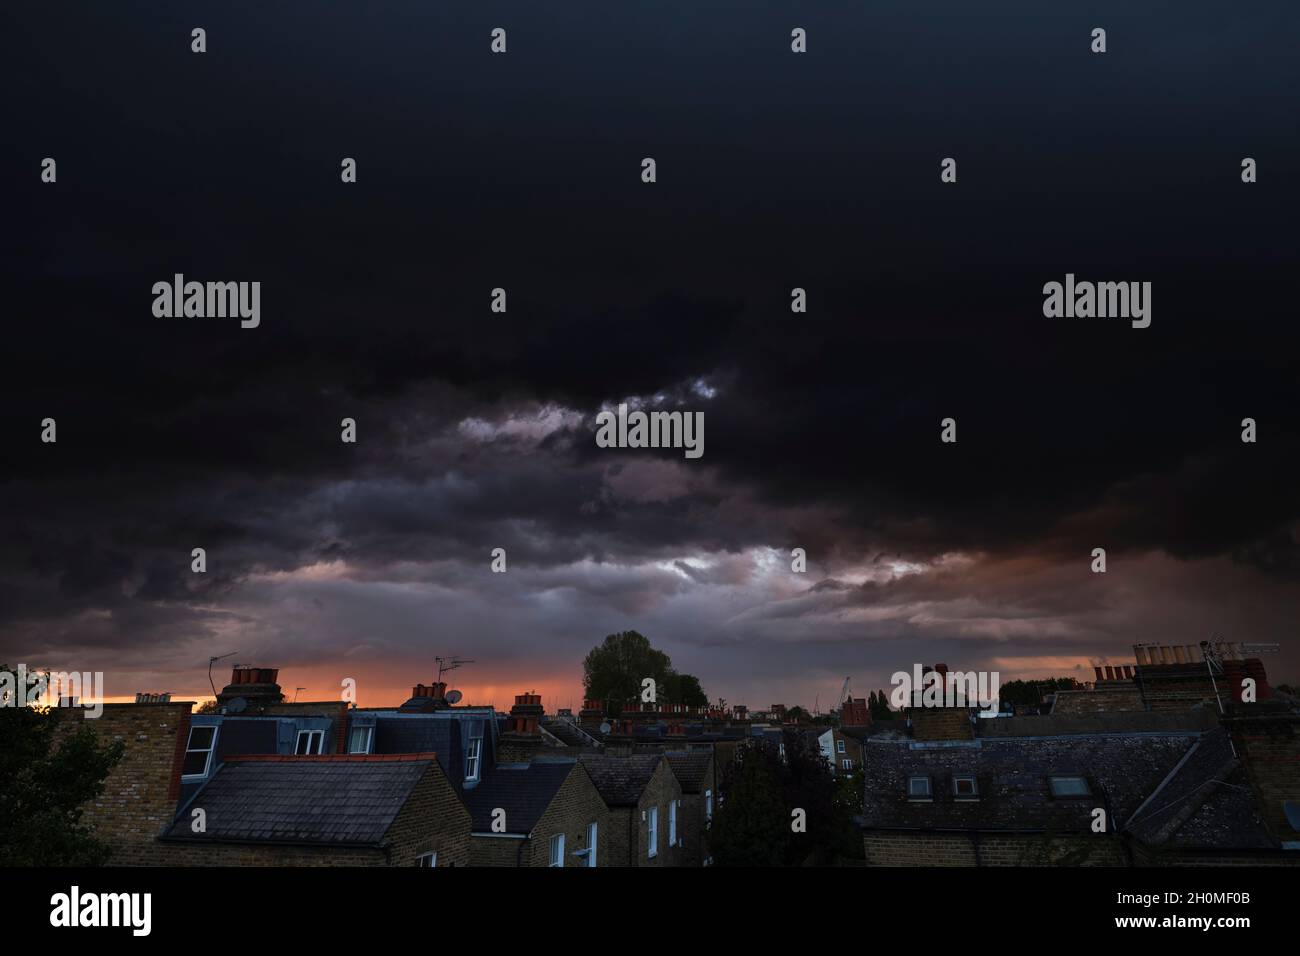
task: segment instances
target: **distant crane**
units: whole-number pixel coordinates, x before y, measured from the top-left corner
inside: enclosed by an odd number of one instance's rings
[[[851,698],[851,677],[846,676],[840,693],[839,702],[841,709],[843,704]]]

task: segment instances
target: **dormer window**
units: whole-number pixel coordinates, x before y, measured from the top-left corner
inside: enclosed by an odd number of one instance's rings
[[[362,727],[354,727],[350,730],[348,752],[351,754],[369,754],[373,735],[373,727],[364,726]]]
[[[469,739],[466,755],[465,776],[465,781],[478,781],[481,772],[482,736],[476,736]]]
[[[978,782],[974,776],[966,775],[953,776],[953,793],[957,800],[978,800]]]
[[[303,730],[298,732],[295,750],[295,755],[318,755],[322,753],[324,730]]]
[[[1085,778],[1081,776],[1054,776],[1049,778],[1049,783],[1052,796],[1060,798],[1079,797],[1085,797],[1090,795],[1090,789]]]
[[[215,726],[193,726],[190,731],[182,771],[183,776],[201,777],[206,776],[210,767],[217,729]]]
[[[931,780],[929,776],[910,776],[908,782],[908,797],[912,800],[932,800]]]

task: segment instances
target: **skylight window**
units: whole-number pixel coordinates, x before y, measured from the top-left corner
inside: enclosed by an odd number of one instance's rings
[[[1051,792],[1054,797],[1084,797],[1090,795],[1090,789],[1085,778],[1081,776],[1054,776],[1049,779]]]
[[[911,776],[908,782],[908,795],[909,799],[918,800],[927,800],[932,799],[931,779],[927,776]]]

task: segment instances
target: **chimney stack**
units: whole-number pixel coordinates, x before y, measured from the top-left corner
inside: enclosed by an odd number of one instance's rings
[[[499,759],[501,763],[527,763],[542,748],[543,744],[539,724],[544,712],[541,702],[541,696],[531,692],[516,696],[507,723],[507,729],[501,735],[499,741]]]
[[[231,682],[217,696],[216,701],[218,709],[227,708],[231,701],[242,698],[249,708],[282,703],[284,696],[278,683],[278,668],[260,668],[234,667],[232,671]]]

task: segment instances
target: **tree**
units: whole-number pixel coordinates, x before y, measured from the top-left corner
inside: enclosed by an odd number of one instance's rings
[[[782,735],[781,747],[767,739],[748,741],[740,751],[740,759],[725,769],[720,789],[725,797],[717,811],[709,834],[709,847],[716,866],[791,866],[832,863],[841,856],[860,854],[860,840],[852,821],[852,799],[839,795],[837,784],[813,734],[788,728]],[[804,828],[801,833],[792,826],[796,809],[803,811]]]
[[[74,728],[64,723],[75,719],[59,708],[23,706],[0,706],[0,843],[0,866],[76,866],[99,865],[106,861],[110,852],[81,821],[83,805],[103,793],[105,777],[121,758],[124,748],[121,740],[100,747],[98,735],[84,723]]]
[[[708,699],[700,684],[699,680],[695,676],[687,674],[679,674],[674,671],[670,673],[661,686],[663,687],[662,695],[666,701],[694,707],[708,706]]]
[[[795,705],[787,710],[785,716],[789,721],[798,723],[807,722],[810,716],[808,712],[799,705]]]
[[[648,639],[633,630],[607,635],[600,645],[590,651],[584,660],[584,687],[587,698],[612,700],[617,705],[627,700],[640,699],[644,678],[655,680],[657,702],[685,704],[689,706],[705,706],[709,702],[696,677],[675,672],[667,654],[652,647]]]

